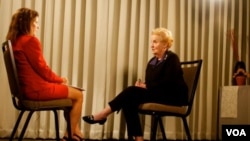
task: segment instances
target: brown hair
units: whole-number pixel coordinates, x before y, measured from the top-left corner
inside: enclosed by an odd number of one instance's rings
[[[39,16],[38,12],[34,10],[26,8],[21,8],[14,14],[13,14],[9,28],[9,30],[6,37],[6,40],[12,40],[10,41],[15,42],[18,37],[22,35],[27,34],[30,32],[30,26],[34,19],[38,16]]]

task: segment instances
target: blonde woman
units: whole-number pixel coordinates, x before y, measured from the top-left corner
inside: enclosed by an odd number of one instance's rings
[[[180,64],[179,58],[174,52],[170,51],[173,42],[173,38],[171,32],[164,28],[157,28],[152,31],[151,36],[151,49],[154,56],[149,61],[147,65],[146,71],[145,82],[137,81],[134,86],[130,86],[126,88],[122,91],[112,100],[108,104],[108,106],[98,113],[92,115],[84,116],[83,119],[86,122],[90,124],[96,124],[94,123],[104,124],[108,116],[112,113],[121,109],[123,110],[127,125],[128,135],[129,137],[133,137],[135,141],[143,141],[143,135],[140,123],[138,112],[138,106],[143,103],[150,102],[154,102],[164,104],[169,104],[182,106],[183,105],[187,105],[188,94],[187,93],[187,87],[184,81],[183,74]]]

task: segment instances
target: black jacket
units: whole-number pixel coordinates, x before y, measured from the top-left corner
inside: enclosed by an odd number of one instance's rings
[[[157,62],[157,58],[155,57],[151,58],[147,65],[146,71],[145,82],[152,101],[158,102],[159,103],[175,105],[187,105],[188,97],[188,89],[183,77],[183,72],[180,64],[179,57],[174,53],[168,50],[165,54],[164,58],[159,62]]]

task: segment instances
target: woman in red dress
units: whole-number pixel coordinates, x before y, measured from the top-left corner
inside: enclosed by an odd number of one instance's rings
[[[72,99],[73,106],[70,114],[72,134],[73,138],[78,140],[83,138],[83,135],[80,130],[78,123],[81,116],[82,107],[83,99],[83,95],[81,91],[65,85],[67,83],[67,79],[59,76],[52,71],[47,64],[43,56],[42,51],[42,47],[40,42],[37,37],[35,37],[37,30],[39,29],[38,20],[39,15],[37,11],[26,8],[20,8],[12,17],[12,19],[6,39],[11,41],[13,48],[14,56],[17,67],[18,75],[20,81],[21,89],[25,95],[24,95],[26,99],[41,101],[44,100],[48,100],[68,98]],[[67,140],[67,133],[65,131],[64,140]]]

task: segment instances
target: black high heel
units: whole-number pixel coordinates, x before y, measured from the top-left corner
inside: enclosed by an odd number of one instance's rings
[[[87,115],[89,116],[85,116],[81,118],[86,122],[90,124],[94,124],[99,123],[101,125],[103,125],[106,121],[107,119],[106,118],[101,120],[94,120],[94,116],[92,115]]]

